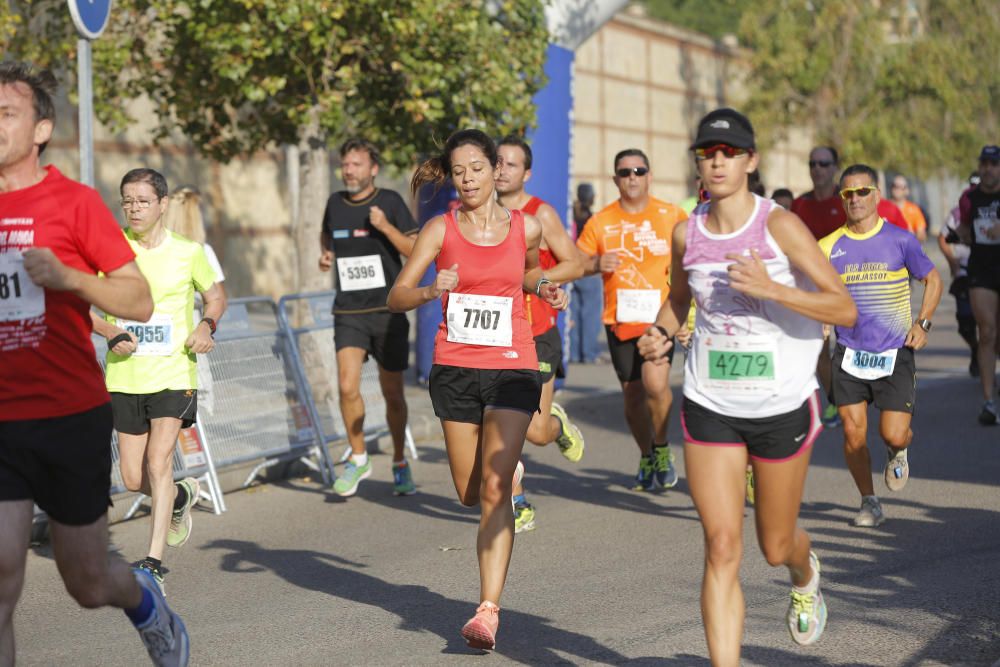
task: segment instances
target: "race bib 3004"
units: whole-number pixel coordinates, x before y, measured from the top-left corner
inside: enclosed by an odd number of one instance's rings
[[[23,255],[19,252],[0,253],[0,321],[17,321],[41,317],[45,312],[45,298],[44,289],[32,282],[24,267]]]
[[[338,257],[337,262],[340,290],[345,291],[352,291],[385,287],[386,283],[381,257],[377,255],[369,255],[353,257]]]
[[[164,314],[154,314],[148,322],[138,322],[119,319],[118,326],[132,334],[137,339],[137,348],[133,355],[138,356],[170,356],[173,352],[173,324],[171,316]]]
[[[617,289],[616,294],[616,321],[620,323],[650,323],[654,322],[662,303],[660,289]]]
[[[447,340],[451,342],[476,345],[508,347],[512,344],[512,297],[506,297],[451,293],[448,298],[447,317]]]
[[[697,341],[696,352],[700,379],[704,387],[722,392],[768,395],[775,393],[777,372],[775,364],[777,350],[774,341],[761,337],[710,335]]]
[[[893,372],[898,350],[894,349],[885,351],[881,353],[873,353],[854,349],[846,346],[841,368],[853,377],[865,380],[874,380],[891,376]]]

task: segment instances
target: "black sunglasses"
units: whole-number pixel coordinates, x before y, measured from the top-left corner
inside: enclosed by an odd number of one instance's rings
[[[645,176],[649,171],[649,167],[634,167],[630,168],[618,168],[614,173],[620,178],[627,178],[633,174],[639,177]]]
[[[817,167],[828,168],[835,163],[832,161],[810,160],[809,159],[808,164],[809,168],[813,168]]]

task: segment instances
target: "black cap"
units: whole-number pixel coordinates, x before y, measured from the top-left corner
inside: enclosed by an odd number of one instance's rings
[[[731,108],[721,108],[712,111],[703,117],[699,123],[696,138],[689,148],[693,149],[721,143],[744,149],[755,149],[754,131],[751,123],[745,116]]]
[[[982,148],[979,158],[980,161],[987,160],[1000,162],[1000,146],[994,145],[987,145]]]

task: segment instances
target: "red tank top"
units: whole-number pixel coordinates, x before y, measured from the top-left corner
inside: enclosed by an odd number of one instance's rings
[[[443,316],[435,341],[434,364],[483,369],[518,369],[537,370],[538,364],[530,326],[525,313],[523,283],[526,248],[523,213],[516,210],[511,212],[511,220],[506,238],[496,246],[483,246],[474,244],[463,236],[458,228],[453,212],[445,213],[445,234],[435,266],[439,271],[458,264],[459,282],[455,289],[441,296]],[[503,344],[505,332],[509,334],[509,344]],[[488,344],[477,344],[476,340],[489,340]]]
[[[556,326],[558,311],[536,295],[525,292],[525,298],[528,308],[528,317],[531,327],[533,337],[538,337]],[[557,265],[557,260],[548,248],[539,248],[539,264],[544,271]],[[536,215],[541,205],[546,203],[538,197],[532,196],[529,200],[520,210],[527,214]]]

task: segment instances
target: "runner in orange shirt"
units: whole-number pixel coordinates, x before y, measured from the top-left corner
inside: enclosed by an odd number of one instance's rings
[[[620,192],[620,198],[593,216],[578,239],[577,246],[589,257],[584,263],[585,275],[602,273],[605,305],[603,316],[611,358],[624,395],[625,417],[641,453],[638,473],[632,489],[648,491],[672,487],[678,482],[667,440],[667,429],[672,398],[669,382],[670,363],[661,365],[645,364],[637,349],[637,340],[654,320],[660,306],[668,298],[672,230],[677,223],[687,219],[687,215],[681,208],[649,196],[650,171],[648,158],[640,149],[626,149],[616,154],[614,180]]]
[[[922,244],[927,238],[927,222],[921,207],[909,199],[910,189],[906,176],[899,174],[894,177],[891,186],[891,199],[900,210],[907,223],[910,232],[916,236]]]

